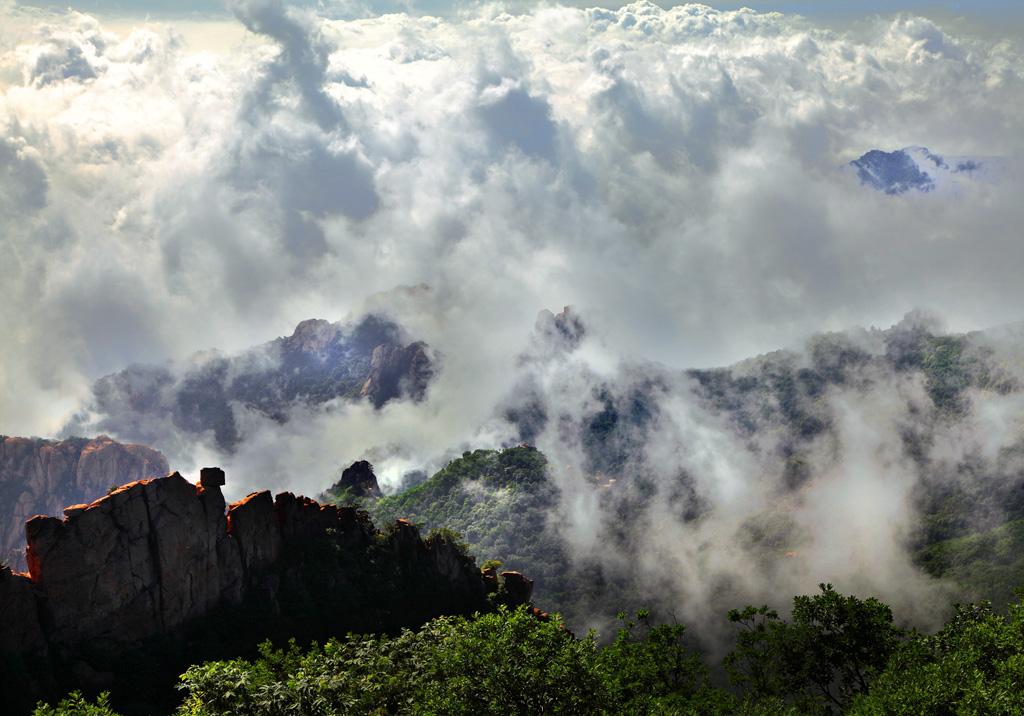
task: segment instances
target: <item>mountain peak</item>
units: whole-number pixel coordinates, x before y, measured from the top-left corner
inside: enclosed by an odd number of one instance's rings
[[[1007,170],[1007,159],[1002,157],[962,156],[945,156],[931,152],[928,148],[918,145],[912,145],[890,152],[875,149],[842,166],[842,170],[857,175],[862,186],[868,186],[891,196],[903,195],[911,191],[925,193],[958,194],[961,184],[979,179],[993,181],[1001,177]]]

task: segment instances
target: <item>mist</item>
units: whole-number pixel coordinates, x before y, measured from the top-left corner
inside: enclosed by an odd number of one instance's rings
[[[161,448],[186,475],[212,463],[227,469],[229,497],[266,487],[315,494],[351,461],[369,458],[390,490],[411,470],[436,470],[465,449],[510,445],[524,436],[507,412],[533,394],[548,408],[528,437],[550,456],[564,498],[559,510],[567,538],[583,556],[603,546],[599,486],[591,482],[579,430],[604,403],[650,385],[651,419],[629,442],[626,460],[664,489],[683,471],[696,490],[684,503],[715,507],[699,520],[654,511],[633,550],[650,558],[640,572],[678,574],[666,587],[694,609],[710,606],[718,588],[788,596],[823,581],[897,600],[912,580],[904,543],[921,471],[898,438],[924,393],[912,379],[881,375],[820,398],[831,427],[804,451],[813,486],[802,483],[788,498],[778,486],[786,459],[769,437],[739,435],[723,412],[700,402],[684,369],[725,366],[801,342],[817,332],[892,326],[917,306],[936,313],[953,332],[984,328],[1024,318],[1021,160],[1024,77],[1020,37],[958,34],[915,14],[863,20],[853,33],[792,15],[633,3],[617,10],[540,6],[510,15],[496,6],[471,7],[444,18],[399,13],[346,21],[269,0],[230,1],[229,45],[211,48],[209,28],[141,22],[130,30],[72,10],[58,13],[1,3],[0,42],[0,433],[53,436],[88,407],[94,380],[134,364],[186,363],[210,348],[233,354],[291,332],[304,319],[353,320],[372,311],[386,313],[435,352],[442,367],[420,403],[296,405],[285,425],[235,407],[246,440],[230,455],[208,440],[169,434]],[[891,151],[912,144],[941,154],[1005,157],[1012,169],[998,182],[964,186],[954,200],[928,193],[892,197],[863,186],[838,167],[872,149]],[[978,451],[994,460],[1019,438],[1016,397],[980,395],[966,423],[917,426],[932,437],[929,464],[952,466]],[[737,529],[762,511],[786,516],[811,546],[766,575],[737,543]],[[538,311],[569,305],[587,326],[579,345],[550,347],[534,333]]]

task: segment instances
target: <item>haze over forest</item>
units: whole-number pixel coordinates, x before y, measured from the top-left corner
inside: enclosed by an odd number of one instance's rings
[[[916,582],[902,543],[914,512],[909,496],[922,468],[906,452],[905,429],[927,432],[925,463],[953,473],[973,456],[1013,475],[1020,461],[998,462],[1021,443],[1019,332],[1011,327],[971,341],[1009,382],[963,385],[970,407],[952,418],[932,415],[925,375],[882,370],[890,336],[919,328],[939,337],[1024,320],[1021,173],[1024,66],[1020,17],[997,25],[986,15],[959,17],[956,9],[857,17],[633,3],[619,8],[477,5],[384,14],[353,4],[293,5],[267,0],[240,0],[180,17],[145,17],[125,5],[55,11],[4,1],[0,11],[0,434],[58,437],[100,425],[93,383],[134,365],[163,366],[173,375],[272,341],[311,317],[356,326],[369,314],[395,321],[401,342],[424,341],[436,370],[421,400],[295,402],[283,422],[233,402],[242,441],[228,451],[212,433],[189,437],[172,431],[158,448],[188,477],[205,465],[224,466],[231,498],[268,487],[317,494],[352,460],[369,459],[388,492],[415,470],[431,474],[468,449],[503,447],[523,438],[523,414],[541,404],[547,418],[527,430],[555,467],[553,478],[564,496],[556,512],[574,546],[586,554],[601,526],[580,432],[605,406],[657,381],[656,416],[630,454],[656,482],[688,472],[721,517],[698,528],[648,521],[652,560],[673,559],[682,576],[704,567],[678,544],[728,543],[739,519],[776,503],[785,459],[770,421],[759,452],[700,397],[694,370],[721,367],[790,347],[794,369],[817,366],[814,334],[838,330],[864,356],[853,384],[826,389],[816,399],[829,430],[804,456],[818,489],[795,510],[820,547],[780,594],[787,597],[835,574],[888,596]],[[839,168],[868,152],[909,146],[957,157],[999,157],[1008,168],[996,181],[963,182],[955,196],[917,191],[891,197]],[[537,315],[570,304],[579,324]],[[749,573],[724,552],[714,567]],[[763,368],[756,360],[732,371],[736,380]]]

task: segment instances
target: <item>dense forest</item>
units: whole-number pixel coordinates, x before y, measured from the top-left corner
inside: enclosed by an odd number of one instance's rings
[[[639,609],[650,605],[649,585],[606,574],[600,562],[572,555],[560,525],[552,520],[552,509],[558,502],[558,489],[550,478],[547,458],[534,447],[522,446],[503,449],[466,452],[428,480],[392,496],[377,497],[326,492],[324,500],[361,506],[378,525],[405,518],[428,529],[454,530],[481,561],[495,560],[507,569],[520,571],[536,580],[535,599],[547,609],[559,612],[574,629],[588,613],[614,614],[621,608]],[[982,502],[999,496],[949,487],[927,493],[923,508],[911,530],[907,546],[914,561],[927,575],[950,582],[963,600],[989,599],[1000,609],[1014,600],[1014,588],[1024,584],[1024,515],[1012,500],[1002,499],[1000,517],[987,523],[976,520]],[[625,499],[610,477],[598,504],[612,514],[611,527],[600,537],[608,549],[631,550],[631,529],[655,500],[666,499],[684,505],[693,498],[683,475],[668,496],[639,480]],[[768,562],[802,547],[804,536],[790,524],[782,509],[753,514],[738,527],[745,547]],[[1005,493],[1020,496],[1019,485]]]
[[[258,659],[211,662],[193,666],[182,676],[183,701],[176,716],[239,716],[385,714],[405,715],[548,714],[755,714],[760,715],[1019,714],[1024,706],[1019,688],[1024,681],[1024,603],[1014,604],[1005,616],[995,613],[987,602],[955,607],[953,616],[933,635],[894,626],[891,608],[876,600],[845,596],[823,583],[818,594],[795,597],[788,620],[766,606],[730,610],[725,618],[735,626],[735,643],[715,670],[688,644],[685,624],[652,622],[650,613],[620,614],[621,625],[612,643],[600,648],[593,633],[580,637],[566,630],[557,618],[542,622],[523,609],[464,617],[442,617],[396,635],[352,635],[301,648],[293,641],[279,649],[265,641]],[[74,692],[56,706],[40,705],[32,716],[114,716],[105,694],[93,701]]]
[[[475,554],[481,567],[519,571],[535,581],[534,604],[559,616],[548,622],[508,609],[435,619],[412,629],[288,643],[286,634],[243,657],[194,665],[182,676],[180,714],[260,714],[657,713],[850,714],[1022,712],[1015,690],[1024,663],[1022,609],[1016,588],[1024,584],[1024,447],[1016,416],[1022,385],[1022,341],[1015,333],[943,335],[918,318],[910,317],[890,330],[818,335],[800,349],[773,352],[725,369],[676,371],[651,363],[622,364],[606,374],[589,373],[564,358],[576,349],[583,327],[520,360],[520,385],[498,413],[514,435],[503,449],[465,450],[432,476],[412,472],[381,492],[334,489],[321,500],[358,506],[377,525],[404,519]],[[788,586],[802,565],[830,558],[814,526],[833,528],[848,509],[872,512],[862,524],[848,523],[837,540],[877,537],[877,555],[856,542],[811,577],[841,585],[795,597],[788,616],[778,606],[803,587]],[[867,562],[868,584],[898,586],[886,596],[869,586],[848,589],[851,579],[866,574],[841,555],[899,558],[889,579]],[[108,702],[93,692],[37,713],[123,713],[115,693]],[[736,483],[750,503],[732,512],[718,487],[729,474],[716,459],[736,459]],[[923,587],[941,617],[920,623],[912,606]],[[821,501],[838,485],[846,490],[831,504]],[[581,515],[590,534],[577,535]]]

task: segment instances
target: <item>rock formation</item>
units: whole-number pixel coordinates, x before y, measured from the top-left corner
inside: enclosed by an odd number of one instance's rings
[[[385,344],[379,345],[374,349],[371,361],[370,373],[359,395],[369,398],[373,405],[378,408],[388,401],[403,395],[408,395],[412,400],[417,401],[423,398],[428,383],[433,374],[433,367],[424,342],[417,342],[404,346]]]
[[[340,480],[329,489],[329,493],[339,495],[347,492],[354,497],[373,496],[380,497],[382,494],[371,464],[367,461],[362,460],[354,463],[343,471]]]
[[[565,306],[562,312],[556,315],[547,309],[539,311],[535,324],[535,336],[544,343],[552,345],[556,344],[564,349],[571,350],[577,347],[587,331],[581,318],[575,312],[571,306]]]
[[[241,614],[259,613],[258,624],[245,622],[241,642],[275,635],[274,624],[310,638],[352,630],[369,631],[415,625],[440,614],[470,612],[487,608],[486,597],[496,586],[483,578],[473,558],[439,537],[422,540],[417,527],[401,519],[379,533],[363,511],[323,504],[289,493],[257,492],[226,507],[221,491],[225,476],[219,468],[203,468],[198,486],[177,473],[127,484],[91,503],[68,509],[66,518],[37,516],[26,523],[28,575],[0,569],[0,650],[7,656],[58,659],[79,680],[59,687],[96,686],[115,671],[106,656],[96,663],[90,655],[120,653],[180,637],[184,629],[216,614],[219,621],[230,620],[231,609]],[[516,603],[529,603],[529,593],[520,574],[505,584]],[[52,677],[44,673],[35,686]]]
[[[123,445],[103,435],[91,440],[73,438],[60,442],[49,440],[0,437],[0,554],[14,570],[26,570],[24,554],[25,521],[36,515],[58,515],[65,506],[77,503],[89,503],[105,494],[110,487],[168,474],[168,463],[160,452],[144,445]]]
[[[377,409],[390,400],[421,400],[434,373],[428,348],[421,342],[412,342],[403,329],[386,315],[368,314],[356,321],[330,323],[319,318],[300,322],[291,334],[235,354],[209,350],[182,360],[154,365],[134,365],[96,381],[82,411],[65,424],[63,431],[76,434],[104,432],[182,452],[169,454],[171,462],[190,453],[190,443],[208,439],[211,431],[219,449],[232,454],[252,435],[245,430],[250,421],[239,418],[247,412],[285,424],[298,406],[314,407],[334,400],[354,401],[368,398]]]

